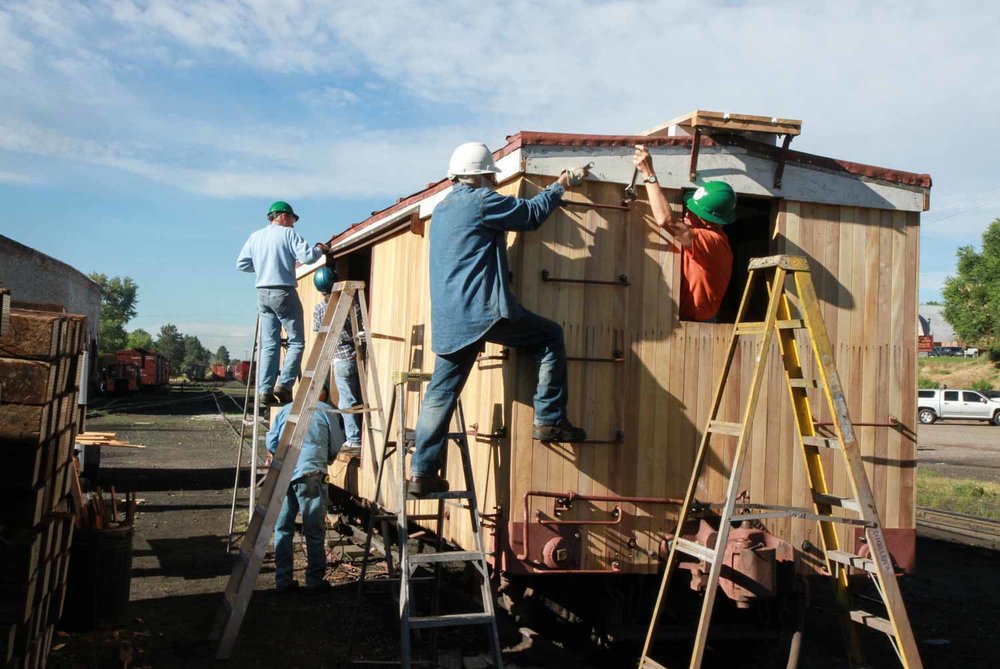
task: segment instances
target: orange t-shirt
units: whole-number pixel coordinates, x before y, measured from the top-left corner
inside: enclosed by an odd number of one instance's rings
[[[726,234],[718,227],[697,227],[691,226],[692,242],[690,247],[682,250],[681,256],[682,284],[679,298],[680,318],[684,320],[707,321],[717,314],[732,274],[733,256]]]

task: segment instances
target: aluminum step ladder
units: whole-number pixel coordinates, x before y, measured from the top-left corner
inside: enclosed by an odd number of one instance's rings
[[[332,368],[333,357],[346,323],[351,320],[363,405],[361,409],[333,410],[332,414],[365,412],[369,440],[372,444],[374,432],[386,433],[377,373],[373,359],[365,360],[359,344],[364,343],[367,350],[372,351],[367,305],[364,294],[364,283],[359,281],[344,281],[333,285],[333,294],[339,294],[335,309],[327,309],[316,339],[312,347],[276,450],[253,509],[247,531],[244,535],[210,637],[218,642],[216,659],[227,659],[230,655],[251,598],[266,550],[273,536],[274,526],[285,496],[320,395]],[[371,397],[376,398],[377,404],[372,404]],[[360,312],[361,323],[356,319]]]
[[[711,563],[689,665],[691,669],[701,667],[723,564],[719,556],[727,542],[732,522],[793,516],[817,521],[827,569],[834,584],[840,620],[850,667],[866,667],[858,627],[867,627],[886,634],[903,668],[919,669],[922,665],[898,584],[858,445],[806,259],[798,256],[776,256],[753,259],[722,371],[677,525],[681,529],[694,509],[721,508],[716,546],[706,546],[680,538],[673,540],[639,664],[639,669],[663,669],[649,654],[667,595],[668,585],[682,555]],[[788,394],[792,403],[812,508],[800,509],[737,502],[741,476],[751,444],[751,429],[773,338],[777,338]],[[743,336],[760,336],[760,347],[741,423],[717,420],[738,343]],[[711,438],[719,434],[738,437],[725,499],[721,504],[705,504],[694,498],[699,481],[707,467]],[[885,614],[868,612],[860,607],[850,589],[850,569],[859,570],[873,582]],[[831,494],[821,454],[832,452],[845,468],[853,496],[844,498]],[[855,556],[841,547],[837,524],[863,527],[872,557]],[[833,417],[834,436],[817,436],[808,391],[817,389]],[[747,322],[748,303],[758,278],[766,278],[769,296],[764,322]],[[805,378],[795,332],[804,332],[820,378]],[[843,509],[855,517],[833,515],[833,508]]]
[[[231,552],[244,533],[236,529],[237,506],[240,500],[239,490],[245,449],[249,451],[250,459],[250,476],[246,500],[248,512],[248,522],[255,506],[257,489],[268,468],[264,463],[263,454],[267,451],[263,446],[269,422],[261,413],[267,407],[261,406],[256,388],[259,387],[260,361],[260,315],[256,320],[251,360],[251,373],[247,377],[235,470],[235,476],[232,495],[227,544],[227,553]]]
[[[427,383],[431,377],[430,373],[396,372],[393,377],[394,391],[388,413],[390,423],[397,417],[397,441],[391,441],[387,432],[384,438],[378,460],[374,500],[379,500],[385,475],[391,471],[391,457],[396,456],[397,509],[383,512],[375,502],[368,516],[365,545],[355,604],[355,621],[367,585],[376,583],[367,579],[369,565],[372,559],[372,537],[376,523],[381,523],[390,584],[399,581],[398,600],[400,623],[400,661],[352,660],[352,666],[397,665],[407,669],[414,665],[435,665],[434,660],[413,660],[411,646],[412,632],[417,630],[476,625],[489,626],[494,668],[503,666],[492,591],[482,532],[482,525],[475,488],[466,427],[461,399],[457,399],[454,415],[456,431],[447,433],[446,439],[456,442],[461,455],[465,489],[415,496],[407,494],[406,458],[415,448],[415,433],[406,427],[406,393],[408,385]],[[439,614],[441,567],[447,563],[467,563],[475,569],[480,582],[481,610],[464,613]],[[444,550],[443,534],[446,505],[468,511],[473,535],[473,551]],[[412,553],[409,546],[410,533],[409,522],[434,521],[435,552]],[[428,580],[434,583],[430,615],[414,615],[413,587],[416,582]],[[413,502],[436,500],[436,513],[428,514],[413,513],[409,508]],[[398,537],[398,565],[394,568],[392,553],[388,540],[392,520]],[[422,566],[432,567],[435,575],[428,577],[415,576],[415,571]],[[435,655],[436,643],[432,641],[431,656]]]

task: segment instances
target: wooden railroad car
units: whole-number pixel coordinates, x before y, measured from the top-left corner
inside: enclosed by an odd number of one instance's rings
[[[631,136],[519,132],[495,152],[501,193],[529,198],[553,182],[564,168],[592,163],[591,175],[537,231],[508,235],[512,290],[526,307],[563,325],[569,358],[569,419],[586,429],[589,441],[577,444],[542,443],[531,438],[535,376],[529,357],[488,344],[462,393],[480,503],[492,532],[495,565],[509,574],[654,573],[675,523],[721,369],[751,257],[796,254],[808,259],[890,547],[901,566],[912,566],[915,541],[915,477],[916,337],[920,213],[929,207],[930,176],[792,151],[787,144],[800,128],[799,121],[695,112],[644,134]],[[379,382],[387,407],[392,393],[391,374],[398,370],[433,370],[427,245],[435,208],[452,186],[444,179],[376,213],[331,239],[340,277],[366,281]],[[633,146],[648,145],[657,175],[680,216],[681,194],[708,180],[725,180],[739,193],[738,222],[726,227],[734,253],[733,277],[717,323],[687,322],[678,318],[679,248],[654,224],[643,184],[635,201],[623,202],[623,192],[633,178]],[[804,507],[806,485],[778,357],[774,350],[754,427],[755,455],[747,465],[742,486],[750,501]],[[817,565],[815,523],[781,518],[764,524],[806,570]],[[359,461],[332,467],[333,482],[363,499],[373,495],[377,445],[365,443]],[[725,400],[723,420],[738,421],[757,350],[749,339],[735,359],[737,393]],[[727,446],[712,455],[712,474],[699,484],[701,501],[722,500]],[[319,265],[299,268],[299,290],[307,315],[319,298],[310,274]],[[445,538],[468,546],[467,520],[453,511]],[[408,427],[414,426],[420,388],[408,391]],[[394,469],[390,467],[385,501],[394,505],[398,491]],[[447,477],[460,482],[460,461],[452,446]],[[838,466],[832,482],[835,493],[846,495],[846,473]],[[858,550],[856,532],[844,529],[843,545]],[[831,420],[820,410],[817,422]]]

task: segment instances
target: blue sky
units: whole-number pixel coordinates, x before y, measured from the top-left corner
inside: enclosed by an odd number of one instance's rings
[[[920,298],[936,299],[961,244],[977,244],[986,225],[1000,214],[995,158],[1000,150],[1000,79],[996,75],[1000,8],[992,2],[862,2],[520,2],[461,4],[437,2],[326,3],[291,0],[196,2],[185,0],[6,1],[0,4],[0,120],[0,232],[87,271],[129,275],[140,285],[139,315],[128,327],[155,331],[166,321],[240,357],[249,345],[255,309],[251,275],[235,271],[234,257],[273,199],[288,199],[303,218],[296,227],[310,241],[324,239],[442,175],[454,145],[476,139],[498,148],[506,135],[522,130],[631,134],[696,108],[804,119],[794,149],[933,175],[932,210],[923,216]]]

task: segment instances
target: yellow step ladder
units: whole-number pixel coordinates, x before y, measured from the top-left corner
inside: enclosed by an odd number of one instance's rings
[[[858,626],[869,627],[886,635],[905,669],[919,669],[922,665],[900,592],[871,489],[865,470],[806,258],[782,255],[752,260],[724,366],[712,404],[677,526],[682,529],[693,509],[707,506],[694,496],[707,464],[713,433],[738,437],[725,497],[721,507],[716,544],[708,547],[678,537],[672,543],[638,669],[664,669],[649,656],[661,613],[665,607],[669,582],[682,556],[703,560],[711,564],[689,664],[690,669],[700,668],[706,648],[710,623],[723,565],[720,555],[727,543],[732,522],[782,515],[817,520],[827,570],[832,578],[850,667],[865,667]],[[751,428],[773,338],[778,341],[789,396],[793,407],[812,508],[804,509],[737,503],[742,472],[751,446]],[[738,342],[743,336],[761,336],[760,347],[746,405],[739,424],[718,419]],[[850,587],[849,569],[859,569],[872,580],[886,614],[871,613],[856,606]],[[827,448],[838,452],[847,472],[853,496],[845,498],[831,494],[821,455]],[[834,437],[817,437],[807,390],[819,388],[833,419]],[[864,527],[871,558],[854,555],[842,548],[837,531],[838,522]],[[769,299],[763,322],[745,322],[757,278],[766,277]],[[820,378],[805,379],[795,332],[805,331]],[[855,517],[832,515],[835,506]],[[763,514],[741,513],[750,508],[766,510]]]

